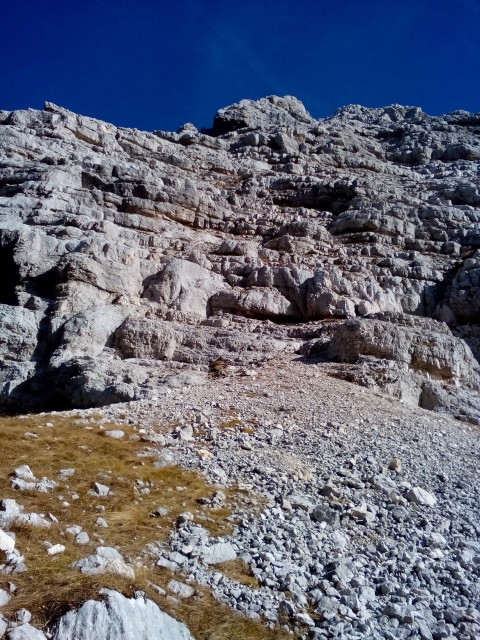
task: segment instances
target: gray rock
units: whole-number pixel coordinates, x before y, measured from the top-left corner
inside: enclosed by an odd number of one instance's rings
[[[166,558],[162,557],[160,557],[156,562],[156,566],[157,566],[168,569],[172,571],[174,571],[178,568],[178,564]]]
[[[174,580],[170,580],[167,586],[170,592],[182,598],[188,598],[192,596],[195,592],[194,588],[184,583]]]
[[[72,567],[79,570],[86,575],[97,575],[107,573],[112,573],[120,575],[132,580],[135,579],[135,573],[132,567],[126,564],[121,554],[116,549],[109,547],[97,547],[95,553],[85,558],[79,560],[73,563]]]
[[[100,497],[104,497],[108,496],[110,492],[110,488],[107,486],[97,482],[93,485],[92,493]]]
[[[43,516],[39,514],[33,513],[20,513],[15,519],[16,523],[35,527],[48,528],[52,526],[52,521],[47,519]]]
[[[75,542],[80,545],[84,545],[89,543],[90,539],[88,535],[85,531],[80,531],[75,537]]]
[[[213,565],[236,559],[237,554],[230,542],[219,542],[203,550],[201,554],[202,560],[209,565]]]
[[[318,349],[336,361],[334,373],[427,409],[447,412],[473,422],[480,420],[478,356],[480,345],[478,318],[479,224],[478,151],[475,114],[429,116],[418,109],[396,105],[372,110],[351,104],[322,121],[314,120],[296,98],[272,96],[257,101],[245,100],[217,111],[212,129],[203,133],[186,127],[177,133],[132,131],[75,114],[48,102],[44,111],[27,110],[1,113],[0,152],[6,160],[0,169],[0,257],[9,276],[0,306],[0,397],[11,407],[77,406],[90,407],[163,395],[173,382],[172,369],[189,367],[181,384],[195,384],[196,370],[222,358],[243,366],[261,362],[288,351]],[[312,340],[311,321],[320,322],[324,330],[321,340]]]
[[[32,618],[32,616],[31,612],[24,608],[21,608],[15,612],[15,619],[18,624],[25,624],[30,622]]]
[[[125,434],[125,432],[121,430],[117,429],[118,430],[109,430],[105,432],[105,436],[115,439],[120,439],[124,438]]]
[[[30,481],[36,481],[36,479],[28,465],[22,465],[14,469],[13,474],[16,478],[19,478],[23,480]]]
[[[53,640],[90,640],[94,638],[98,640],[192,640],[192,636],[184,625],[165,613],[152,601],[141,597],[133,599],[129,599],[114,591],[102,589],[100,593],[103,597],[102,601],[89,600],[78,609],[67,612],[52,627]]]
[[[414,487],[408,491],[405,495],[406,499],[411,502],[415,504],[427,506],[436,506],[437,500],[434,495],[419,487]]]
[[[388,494],[392,492],[397,490],[397,485],[392,479],[387,476],[382,474],[378,474],[371,479],[371,484],[376,488]]]
[[[289,495],[288,500],[291,505],[293,509],[297,509],[311,513],[315,506],[314,502],[312,497],[308,496],[298,495]]]
[[[313,510],[311,514],[312,519],[320,523],[324,522],[328,525],[332,527],[336,527],[340,525],[340,520],[339,513],[327,505],[317,505]]]
[[[47,640],[47,636],[43,632],[28,623],[24,623],[7,631],[7,640]]]
[[[0,526],[4,528],[8,528],[18,517],[23,511],[23,506],[19,505],[15,500],[11,499],[5,499],[0,501]]]

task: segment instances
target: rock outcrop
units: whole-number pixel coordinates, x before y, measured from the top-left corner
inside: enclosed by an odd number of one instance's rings
[[[193,636],[189,632],[187,627],[162,611],[154,602],[140,595],[131,599],[125,597],[118,592],[102,588],[103,601],[89,600],[82,605],[79,609],[70,611],[63,615],[55,625],[53,629],[53,639],[58,640],[90,640],[94,637],[98,640],[193,640]]]
[[[351,104],[325,120],[314,120],[295,97],[271,97],[256,101],[245,100],[219,111],[210,130],[199,131],[189,123],[175,133],[129,130],[80,116],[47,102],[44,111],[0,111],[0,265],[4,268],[0,288],[0,395],[4,408],[85,407],[156,396],[174,385],[205,382],[209,364],[219,358],[238,365],[259,363],[281,352],[318,352],[340,376],[386,390],[402,399],[475,421],[480,420],[478,360],[480,356],[480,115],[459,111],[432,118],[417,108],[396,105],[374,110]]]

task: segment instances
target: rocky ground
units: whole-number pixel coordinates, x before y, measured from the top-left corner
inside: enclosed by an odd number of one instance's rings
[[[479,581],[478,427],[480,423],[480,115],[459,111],[435,117],[399,104],[372,110],[353,104],[320,121],[313,118],[296,98],[271,96],[257,101],[246,100],[217,111],[211,129],[199,131],[188,122],[176,132],[141,132],[86,118],[47,102],[44,110],[0,111],[0,408],[15,416],[1,419],[0,512],[1,630],[9,640],[82,639],[120,640],[191,638],[198,640],[312,638],[480,638]]]
[[[99,567],[98,555],[117,553],[120,570],[137,570],[138,563],[159,567],[170,576],[165,591],[173,598],[194,598],[195,589],[206,587],[218,601],[277,630],[272,637],[280,637],[282,628],[300,638],[445,638],[472,639],[480,636],[479,447],[478,428],[420,409],[414,409],[326,374],[319,360],[293,357],[250,368],[230,367],[204,378],[205,384],[180,388],[155,401],[149,400],[111,406],[96,413],[95,420],[117,426],[111,439],[134,430],[154,449],[158,468],[174,465],[200,472],[216,489],[200,501],[210,514],[232,502],[232,487],[250,497],[237,503],[227,518],[234,526],[230,532],[214,536],[207,530],[205,516],[182,511],[164,540],[147,547],[149,552],[134,559],[125,547],[85,554],[84,565]],[[240,557],[252,582],[229,573],[226,567]],[[92,410],[65,414],[71,419],[92,420]],[[70,627],[80,623],[71,614]],[[93,491],[109,491],[102,484]]]

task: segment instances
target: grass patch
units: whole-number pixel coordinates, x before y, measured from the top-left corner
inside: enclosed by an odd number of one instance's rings
[[[126,435],[122,440],[106,437],[105,431],[115,426],[58,414],[50,415],[0,418],[0,435],[2,442],[2,455],[0,459],[0,499],[13,498],[28,512],[50,514],[59,521],[46,528],[15,524],[11,528],[16,536],[16,547],[25,558],[27,572],[8,576],[0,575],[0,588],[7,588],[7,582],[13,582],[17,589],[9,604],[1,609],[7,617],[22,606],[32,612],[34,625],[44,626],[61,612],[98,595],[100,587],[109,587],[131,596],[133,589],[142,589],[164,609],[187,624],[197,640],[221,640],[234,637],[241,640],[282,638],[278,631],[273,634],[260,623],[244,619],[214,600],[210,593],[202,589],[192,601],[175,606],[150,587],[150,581],[164,587],[172,575],[169,571],[152,567],[154,561],[145,562],[148,545],[166,541],[179,515],[187,511],[213,535],[229,534],[232,524],[226,519],[232,514],[232,508],[243,496],[237,491],[226,488],[226,506],[216,510],[202,504],[202,499],[210,497],[215,490],[197,474],[174,466],[156,467],[154,453],[138,436],[136,426],[121,426]],[[135,569],[136,577],[134,581],[115,575],[86,576],[71,568],[72,562],[91,554],[100,544],[117,548]],[[50,493],[13,490],[8,476],[21,464],[28,464],[38,480],[44,476],[59,483]],[[80,546],[64,529],[77,524],[90,536],[90,543]],[[53,556],[47,555],[45,542],[65,544],[66,552]],[[107,485],[111,493],[106,497],[93,496],[90,492],[95,482]],[[158,506],[168,510],[166,517],[151,517]],[[61,479],[60,471],[67,468],[76,469],[71,477]],[[108,524],[108,528],[99,527],[96,521],[100,515]]]
[[[234,429],[239,426],[242,422],[240,419],[236,418],[231,418],[231,419],[223,421],[218,424],[218,428],[223,429]]]
[[[239,558],[218,564],[215,568],[229,578],[239,583],[255,589],[259,588],[258,580],[252,575],[247,565]]]

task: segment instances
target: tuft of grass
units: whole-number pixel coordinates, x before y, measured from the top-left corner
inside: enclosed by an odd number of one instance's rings
[[[252,575],[247,565],[239,558],[236,559],[217,564],[215,568],[229,578],[239,583],[254,589],[258,589],[260,586],[257,579]]]
[[[258,640],[288,637],[281,630],[270,631],[260,622],[246,619],[216,601],[206,589],[199,588],[195,597],[176,606],[152,588],[151,582],[165,588],[172,573],[153,566],[153,560],[147,558],[149,545],[166,541],[180,514],[187,511],[214,535],[224,535],[230,532],[232,507],[244,497],[233,489],[226,489],[226,506],[214,510],[201,503],[215,491],[199,474],[173,466],[156,468],[154,451],[141,442],[135,426],[120,426],[126,435],[119,440],[106,437],[105,431],[118,426],[99,423],[93,418],[82,420],[59,414],[0,418],[0,437],[2,441],[2,455],[0,459],[0,499],[13,498],[28,512],[53,515],[53,521],[49,529],[16,524],[11,527],[16,536],[16,547],[25,558],[28,572],[0,577],[0,588],[5,588],[11,580],[18,589],[1,613],[8,617],[22,606],[32,612],[34,625],[45,626],[61,613],[91,598],[98,598],[99,589],[106,586],[131,597],[133,589],[142,589],[166,611],[187,624],[196,640]],[[136,577],[133,581],[117,575],[86,576],[71,567],[74,562],[92,553],[98,545],[114,546],[135,569]],[[58,486],[46,494],[36,491],[16,491],[11,487],[9,476],[17,466],[28,463],[37,479],[44,477],[58,481]],[[64,531],[70,525],[79,525],[90,537],[89,544],[80,546]],[[232,566],[222,568],[230,577],[250,586],[246,570]],[[90,491],[95,481],[109,486],[111,494],[104,498],[93,496]],[[66,545],[65,552],[54,556],[47,555],[45,541]],[[75,468],[74,475],[61,481],[59,471],[66,468]],[[169,510],[165,517],[151,517],[159,505]],[[96,520],[100,516],[108,522],[108,528],[97,527]]]
[[[252,427],[246,426],[241,429],[242,434],[243,433],[246,434],[251,435],[255,433],[255,429]]]
[[[223,421],[218,424],[218,428],[223,429],[233,429],[237,427],[241,424],[241,420],[237,418],[231,418],[231,419]]]

